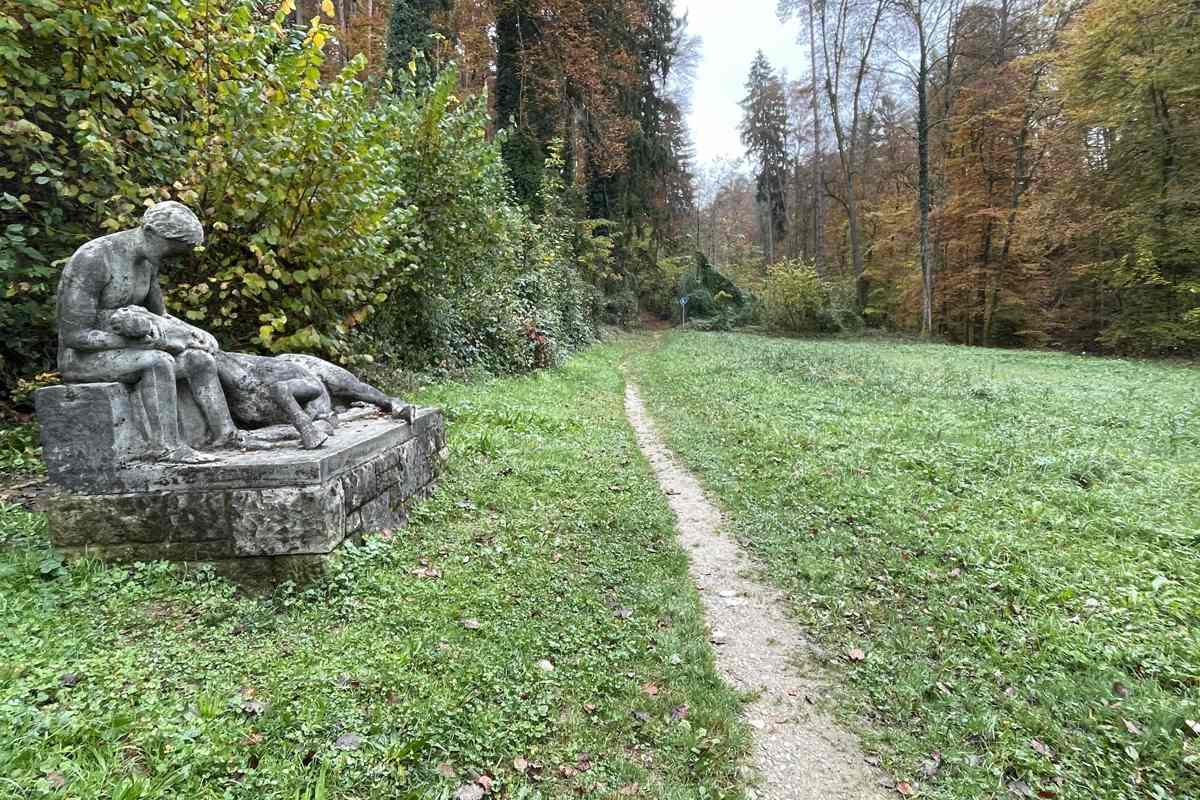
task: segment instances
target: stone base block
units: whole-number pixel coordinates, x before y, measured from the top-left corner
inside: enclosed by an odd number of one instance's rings
[[[216,562],[227,572],[236,572],[240,563],[255,575],[289,574],[288,564],[301,563],[310,572],[312,560],[333,552],[348,536],[404,525],[412,505],[431,491],[445,453],[445,427],[440,413],[427,408],[410,424],[378,415],[344,424],[319,450],[305,451],[294,448],[231,454],[217,463],[196,465],[116,465],[107,473],[104,487],[62,492],[49,504],[49,529],[54,545],[69,555],[85,554],[118,561],[153,560]]]
[[[51,482],[73,489],[103,488],[112,472],[138,460],[149,450],[148,419],[138,394],[123,383],[102,383],[58,385],[39,389],[33,395],[40,428],[44,459]],[[186,442],[197,447],[203,446],[210,435],[186,381],[177,384],[180,429]]]

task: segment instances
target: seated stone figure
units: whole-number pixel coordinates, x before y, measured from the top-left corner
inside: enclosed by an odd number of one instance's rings
[[[360,380],[348,371],[314,356],[291,354],[269,357],[219,351],[216,355],[216,365],[232,414],[240,425],[252,429],[286,423],[298,430],[303,448],[318,449],[331,434],[336,421],[334,401],[368,403],[411,423],[415,411],[413,407]]]
[[[160,202],[146,211],[139,227],[90,240],[76,251],[62,272],[58,292],[59,370],[67,384],[118,382],[129,386],[138,396],[145,411],[149,449],[144,459],[195,464],[215,459],[197,452],[182,439],[178,422],[176,382],[185,380],[203,415],[209,436],[208,447],[223,447],[238,444],[238,435],[220,385],[214,355],[219,349],[213,336],[166,313],[158,277],[164,261],[191,251],[203,241],[203,229],[192,211],[177,202]]]

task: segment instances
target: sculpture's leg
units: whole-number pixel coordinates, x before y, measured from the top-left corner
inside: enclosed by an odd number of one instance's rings
[[[174,367],[174,360],[169,354],[158,351],[147,351],[139,355],[146,366],[135,388],[147,413],[150,430],[150,442],[152,451],[159,454],[175,452],[181,445],[176,409],[177,403]]]
[[[215,360],[209,353],[196,350],[188,350],[177,357],[177,364],[181,373],[188,379],[194,397],[202,412],[213,439],[213,445],[219,447],[237,443],[238,431],[232,419],[225,395],[221,386]]]
[[[150,445],[149,458],[185,463],[202,463],[213,459],[200,455],[183,443],[179,430],[176,389],[176,361],[169,353],[155,350],[115,350],[89,353],[75,359],[70,370],[63,375],[68,382],[81,383],[116,381],[130,385],[137,394],[146,413]]]
[[[323,391],[323,387],[313,379],[293,379],[272,384],[269,388],[270,395],[292,425],[300,432],[302,445],[306,449],[314,449],[320,447],[329,436],[328,432],[320,429],[304,412],[299,401],[306,400]]]
[[[406,404],[401,400],[389,396],[380,390],[364,382],[348,371],[331,363],[312,356],[287,354],[278,358],[301,364],[308,370],[319,377],[334,397],[372,404],[385,411],[399,412]]]

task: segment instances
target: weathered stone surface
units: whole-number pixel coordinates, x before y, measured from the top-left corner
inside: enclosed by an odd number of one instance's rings
[[[88,495],[69,493],[60,494],[48,507],[49,522],[55,544],[65,547],[100,544],[195,542],[228,538],[230,506],[225,492],[153,492],[122,495]]]
[[[61,485],[76,486],[78,476],[91,473],[102,474],[139,457],[148,448],[128,390],[121,383],[98,383],[54,386],[40,389],[34,393],[35,407],[40,427],[44,458],[51,480]]]
[[[333,438],[318,450],[301,450],[288,446],[269,450],[225,453],[218,462],[204,464],[106,463],[103,469],[77,468],[65,463],[59,469],[61,481],[52,468],[51,479],[58,485],[95,494],[113,494],[173,490],[270,488],[324,483],[398,448],[410,440],[418,440],[418,449],[400,451],[407,469],[426,461],[430,448],[439,449],[445,445],[444,423],[440,414],[432,409],[421,409],[410,425],[380,414],[354,420],[338,427]],[[431,467],[425,465],[419,479],[425,483],[431,476]],[[77,387],[51,387],[57,389],[69,389]]]
[[[309,559],[333,552],[345,539],[365,532],[403,527],[412,504],[431,493],[445,450],[445,426],[440,413],[426,409],[410,424],[376,416],[356,420],[342,427],[321,451],[285,450],[236,454],[220,464],[113,468],[117,475],[104,493],[61,492],[48,506],[52,542],[66,553],[115,560],[220,561],[225,573],[291,579],[314,572]],[[111,491],[112,485],[144,487],[139,491]]]
[[[229,531],[235,544],[236,554],[242,556],[306,555],[332,552],[347,535],[344,499],[340,482],[334,481],[325,485],[232,491],[228,492],[231,514]]]
[[[112,486],[115,477],[133,468],[151,447],[145,433],[147,420],[139,395],[123,383],[60,384],[37,390],[34,394],[35,407],[39,423],[43,457],[51,480],[58,485],[74,489],[103,489]],[[200,447],[209,435],[203,417],[186,382],[178,382],[177,391],[180,431],[189,446]]]

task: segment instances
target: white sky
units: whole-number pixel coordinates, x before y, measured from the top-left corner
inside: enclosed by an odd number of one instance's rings
[[[757,50],[762,49],[777,72],[785,70],[793,80],[808,75],[807,48],[797,44],[797,37],[803,29],[795,18],[784,25],[776,15],[777,0],[675,0],[676,14],[688,13],[689,32],[702,36],[702,61],[697,72],[689,124],[699,166],[722,156],[737,158],[744,154],[737,129],[741,116],[739,102],[744,95],[749,68]]]

